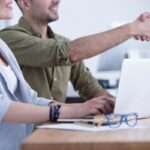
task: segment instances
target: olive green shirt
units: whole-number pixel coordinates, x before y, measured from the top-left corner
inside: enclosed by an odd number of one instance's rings
[[[21,18],[18,24],[0,31],[0,36],[8,45],[14,53],[20,65],[26,80],[28,81],[32,88],[38,92],[39,96],[49,98],[53,97],[56,100],[63,102],[65,102],[68,85],[68,81],[71,81],[75,90],[79,92],[79,94],[83,100],[85,100],[93,97],[97,94],[102,90],[101,86],[98,83],[96,79],[94,79],[89,71],[82,62],[76,63],[73,64],[70,60],[68,54],[69,48],[68,44],[69,40],[61,36],[54,33],[49,26],[48,29],[48,39],[42,39],[40,34],[34,32],[30,26],[24,18]]]

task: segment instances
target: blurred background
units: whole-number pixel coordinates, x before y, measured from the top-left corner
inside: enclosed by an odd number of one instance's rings
[[[127,23],[132,21],[136,19],[138,15],[146,11],[150,11],[150,1],[148,0],[91,0],[62,0],[60,6],[60,19],[56,22],[52,23],[52,27],[54,31],[67,37],[73,39],[86,35],[98,32],[102,32],[110,29],[119,25]],[[106,84],[107,83],[112,84],[112,87],[117,85],[122,62],[125,57],[130,57],[134,58],[141,57],[150,57],[150,43],[136,41],[132,39],[100,55],[84,61],[85,63],[90,69],[93,74],[96,78],[101,79],[107,80]],[[0,29],[10,25],[16,24],[21,15],[21,14],[14,1],[14,15],[12,20],[8,21],[0,21]],[[71,91],[68,92],[71,93]]]

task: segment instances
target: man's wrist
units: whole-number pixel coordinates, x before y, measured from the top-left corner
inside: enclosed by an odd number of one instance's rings
[[[89,115],[93,113],[92,111],[92,107],[89,102],[91,99],[90,100],[80,104],[81,105],[80,109],[81,107],[80,111],[82,112],[83,116],[85,116]]]
[[[139,21],[134,21],[134,22],[127,24],[127,25],[129,36],[133,37],[140,34],[138,30],[138,27]]]

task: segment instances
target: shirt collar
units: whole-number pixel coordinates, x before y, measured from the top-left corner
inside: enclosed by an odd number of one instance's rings
[[[27,30],[27,32],[28,32],[33,35],[38,37],[41,38],[41,34],[34,31],[27,21],[23,18],[25,17],[22,17],[19,21],[19,26],[20,26]],[[47,26],[48,30],[48,37],[50,38],[54,38],[55,36],[55,35],[51,28],[49,27],[51,26]]]

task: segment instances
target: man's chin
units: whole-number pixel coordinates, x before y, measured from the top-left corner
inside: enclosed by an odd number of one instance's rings
[[[50,17],[48,20],[49,23],[56,21],[60,18],[58,17]]]

